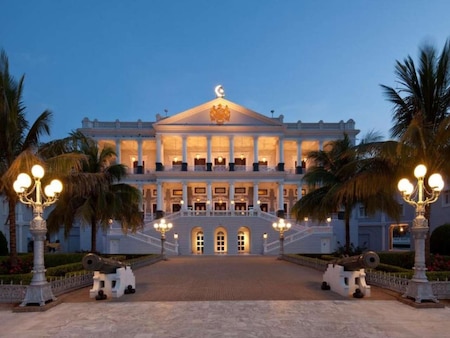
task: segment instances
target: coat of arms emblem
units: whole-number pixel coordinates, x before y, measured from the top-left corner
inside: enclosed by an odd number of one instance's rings
[[[219,126],[220,125],[224,124],[224,122],[229,122],[230,120],[230,112],[228,106],[222,106],[222,104],[218,104],[217,106],[213,106],[210,111],[210,118],[212,122],[216,122]]]

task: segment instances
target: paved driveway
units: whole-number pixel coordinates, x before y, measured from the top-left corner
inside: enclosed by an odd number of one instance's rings
[[[313,269],[301,266],[285,261],[281,261],[272,256],[177,256],[139,269],[134,271],[136,279],[136,293],[124,296],[113,300],[118,302],[141,301],[205,301],[228,300],[340,300],[349,299],[333,292],[321,290],[322,273]],[[85,288],[63,296],[65,302],[89,301],[89,288]],[[372,287],[372,299],[394,299],[394,297],[380,289]]]
[[[44,312],[15,313],[10,311],[0,311],[1,332],[0,337],[84,337],[107,338],[124,337],[175,338],[222,337],[339,338],[343,337],[368,338],[395,338],[450,337],[448,326],[450,308],[417,309],[399,302],[392,296],[380,289],[371,287],[372,297],[360,299],[344,298],[331,291],[320,290],[322,274],[317,271],[271,257],[245,256],[241,257],[225,256],[202,256],[198,257],[176,257],[136,270],[137,293],[99,302],[89,298],[89,287],[59,297],[60,303]]]

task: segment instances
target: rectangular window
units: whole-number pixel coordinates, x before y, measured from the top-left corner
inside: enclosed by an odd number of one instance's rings
[[[268,194],[268,189],[259,189],[258,192],[258,196],[267,196]]]
[[[244,187],[236,187],[235,190],[235,194],[246,194],[246,188]]]
[[[360,206],[359,209],[359,215],[358,213],[359,218],[367,218],[366,208],[365,210],[364,206]]]
[[[216,194],[225,195],[226,193],[226,188],[224,187],[215,187],[214,192]]]
[[[182,196],[182,189],[173,189],[172,192],[172,196],[174,197],[178,197]]]
[[[195,187],[194,189],[194,193],[198,195],[201,195],[206,194],[206,188],[204,187]]]

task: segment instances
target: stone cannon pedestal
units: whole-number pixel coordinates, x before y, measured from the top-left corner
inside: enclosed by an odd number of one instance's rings
[[[365,297],[370,297],[370,286],[367,285],[365,279],[365,269],[362,268],[358,270],[354,271],[345,271],[344,266],[332,264],[328,264],[327,270],[325,272],[323,276],[323,281],[329,285],[331,290],[345,297],[352,296],[355,292],[358,288]]]
[[[93,287],[90,291],[90,298],[95,298],[99,295],[99,291],[103,291],[101,292],[108,297],[114,298],[118,298],[124,295],[124,293],[134,292],[135,288],[135,277],[130,267],[122,267],[117,269],[115,273],[103,273],[98,271],[94,271],[93,282]]]

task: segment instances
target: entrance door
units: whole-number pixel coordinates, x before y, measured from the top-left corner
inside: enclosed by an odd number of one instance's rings
[[[238,253],[242,253],[245,252],[245,236],[244,232],[240,231],[238,232],[237,243]]]
[[[235,204],[235,209],[237,213],[238,211],[242,213],[243,214],[245,214],[245,211],[247,207],[246,203],[238,202],[236,203]]]
[[[199,254],[203,254],[204,250],[204,235],[202,231],[198,231],[196,235],[196,253]]]
[[[204,215],[206,208],[206,203],[201,202],[199,203],[195,203],[194,206],[195,210],[197,215],[200,214],[200,213],[202,210]]]
[[[216,252],[220,253],[224,253],[225,251],[225,234],[223,231],[219,231],[216,236]]]

